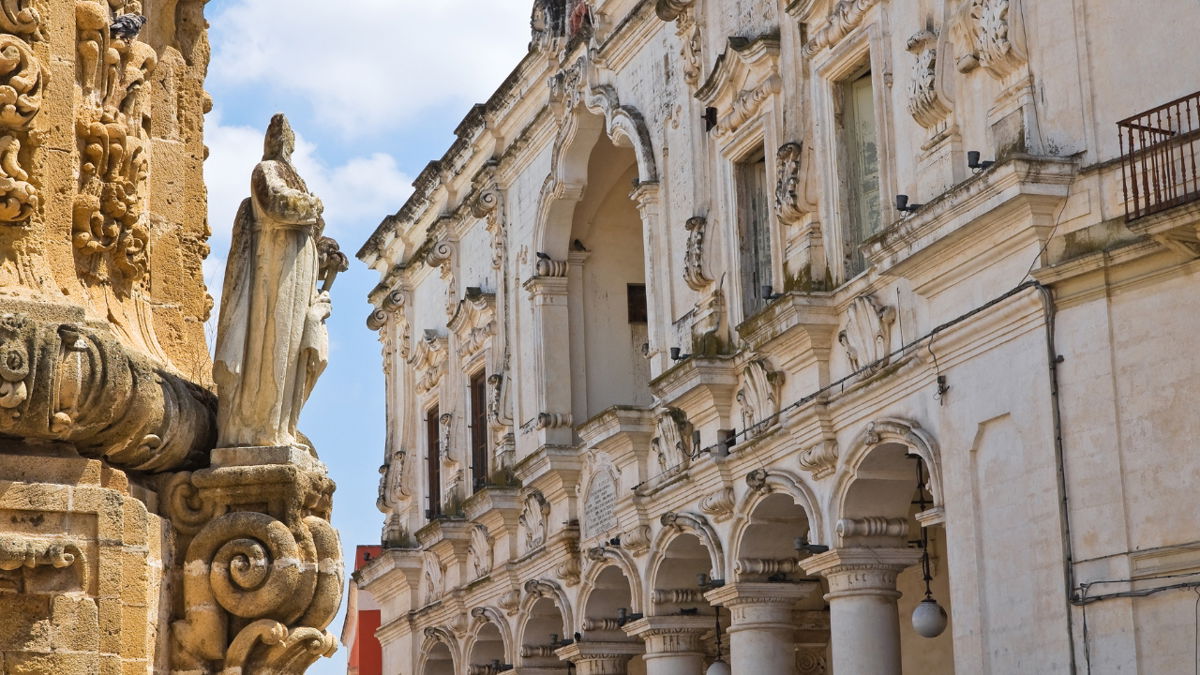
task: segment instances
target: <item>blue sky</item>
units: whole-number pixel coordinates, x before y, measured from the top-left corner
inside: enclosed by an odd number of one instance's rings
[[[207,85],[215,104],[205,126],[210,155],[206,168],[213,253],[204,266],[211,293],[218,298],[233,218],[240,201],[247,196],[250,171],[261,156],[263,130],[274,112],[286,112],[299,136],[296,164],[311,187],[326,203],[327,231],[351,258],[385,215],[398,210],[410,192],[411,179],[432,159],[439,158],[453,140],[453,130],[472,104],[485,100],[525,53],[531,0],[245,0],[212,0],[207,6],[213,54]],[[302,416],[301,428],[313,440],[338,485],[333,520],[339,530],[348,562],[357,543],[378,543],[382,517],[375,507],[379,465],[382,461],[385,423],[380,347],[375,334],[365,328],[366,296],[379,277],[354,259],[350,271],[340,277],[333,291],[330,364]],[[345,673],[345,648],[333,658],[316,664],[310,674]],[[340,634],[341,616],[330,628]]]

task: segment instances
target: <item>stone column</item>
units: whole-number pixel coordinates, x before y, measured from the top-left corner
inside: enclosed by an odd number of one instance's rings
[[[833,673],[870,673],[874,675],[902,675],[900,628],[897,601],[901,594],[895,586],[898,573],[920,560],[920,550],[905,548],[858,548],[854,549],[836,549],[806,559],[801,563],[807,573],[823,576],[828,582],[830,592],[824,596],[830,606],[832,657]]]
[[[735,582],[710,591],[704,595],[711,604],[727,607],[731,614],[729,633],[730,664],[733,673],[751,673],[769,675],[792,673],[795,668],[795,641],[796,627],[793,621],[793,611],[798,602],[819,590],[819,584],[812,582],[784,583]],[[851,670],[846,672],[872,672]]]
[[[575,664],[577,675],[626,675],[629,659],[644,652],[641,644],[634,642],[602,641],[580,641],[556,650],[557,657]]]
[[[645,644],[646,675],[698,675],[704,672],[705,667],[704,650],[700,638],[714,627],[715,619],[710,616],[656,616],[644,618],[626,625],[623,629],[628,635],[641,639]]]

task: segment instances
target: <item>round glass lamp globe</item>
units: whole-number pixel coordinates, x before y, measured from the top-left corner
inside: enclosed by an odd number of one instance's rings
[[[920,635],[926,638],[934,638],[940,636],[946,629],[948,622],[948,614],[932,597],[919,602],[912,615],[912,624],[915,631]]]
[[[732,672],[730,666],[722,659],[718,658],[713,664],[709,666],[706,672],[706,675],[731,675]]]

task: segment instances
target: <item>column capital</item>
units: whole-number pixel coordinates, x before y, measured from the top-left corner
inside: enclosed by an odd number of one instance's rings
[[[712,604],[732,608],[744,605],[779,605],[791,608],[799,601],[820,590],[820,584],[812,581],[785,583],[753,582],[732,582],[705,593],[704,597]]]
[[[689,616],[673,615],[646,617],[625,625],[623,629],[629,636],[639,638],[645,642],[647,656],[654,654],[666,654],[699,653],[703,651],[699,640],[705,633],[714,629],[716,619],[712,616]]]
[[[627,662],[637,655],[644,653],[644,646],[639,642],[599,641],[584,640],[556,649],[555,654],[561,659],[575,664],[581,675],[625,675]]]
[[[921,550],[909,548],[852,548],[848,549],[836,549],[804,559],[801,564],[807,573],[822,576],[827,580],[830,592],[825,596],[826,600],[847,595],[885,595],[896,597],[900,595],[896,588],[896,580],[899,572],[921,561]]]

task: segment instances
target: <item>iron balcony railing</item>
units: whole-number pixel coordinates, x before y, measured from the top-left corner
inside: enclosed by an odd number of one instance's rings
[[[1200,174],[1197,170],[1200,139],[1200,91],[1118,122],[1123,166],[1123,186],[1126,203],[1126,221],[1132,221],[1191,201],[1200,200]]]

